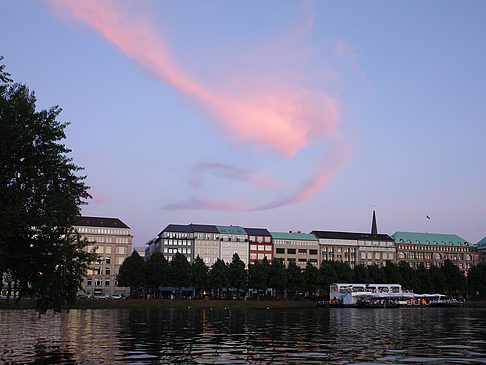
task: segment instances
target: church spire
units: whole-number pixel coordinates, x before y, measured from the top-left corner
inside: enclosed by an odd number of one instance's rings
[[[371,234],[376,234],[378,233],[377,229],[376,218],[375,212],[375,208],[373,206],[373,214],[372,221]]]

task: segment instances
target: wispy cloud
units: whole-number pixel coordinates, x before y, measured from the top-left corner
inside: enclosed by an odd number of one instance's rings
[[[280,187],[279,183],[273,180],[268,172],[256,171],[248,170],[250,169],[238,168],[227,164],[216,162],[197,162],[190,171],[190,175],[188,181],[193,187],[200,187],[203,183],[205,174],[210,174],[214,176],[222,177],[226,179],[238,181],[254,185],[259,187],[277,189]]]
[[[158,79],[170,84],[183,96],[189,99],[204,111],[238,142],[267,148],[286,158],[294,156],[311,142],[323,138],[337,138],[341,136],[337,128],[338,114],[338,103],[333,97],[288,81],[285,76],[272,77],[272,83],[263,78],[255,78],[249,75],[242,75],[236,80],[231,80],[217,88],[203,84],[188,71],[183,69],[177,62],[162,35],[145,19],[132,14],[119,1],[109,0],[51,0],[53,13],[63,18],[74,18],[82,21],[100,33],[128,57],[133,60]],[[211,200],[204,201],[195,199],[167,207],[182,209],[253,210],[268,209],[305,200],[321,189],[335,172],[346,160],[342,155],[327,167],[316,169],[314,174],[307,178],[294,193],[278,194],[284,197],[259,206],[248,206],[241,202],[232,202],[228,203]],[[221,164],[214,163],[196,166],[191,175],[192,183],[197,185],[196,178],[204,172],[276,190],[281,186],[265,173],[255,173]],[[311,32],[314,16],[307,16],[307,20],[299,32]],[[337,50],[342,53],[347,50],[342,44]],[[306,3],[306,8],[310,8],[313,3]]]

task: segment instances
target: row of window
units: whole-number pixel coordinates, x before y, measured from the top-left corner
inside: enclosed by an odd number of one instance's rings
[[[267,251],[271,252],[272,250],[272,246],[270,245],[252,245],[254,244],[250,245],[250,250],[253,251]]]
[[[179,252],[179,253],[184,254],[191,254],[191,248],[187,247],[189,248],[182,247],[184,248],[172,248],[164,247],[163,252],[164,253],[175,254]]]
[[[250,259],[253,260],[262,260],[266,257],[268,261],[272,260],[272,254],[262,253],[250,253]]]
[[[109,279],[105,279],[104,281],[101,279],[95,279],[94,282],[94,286],[103,286],[103,282],[104,284],[104,286],[110,286],[111,283]],[[93,280],[91,279],[87,279],[87,286],[93,286]],[[115,284],[117,287],[117,283],[115,280]]]
[[[265,242],[266,243],[270,243],[271,241],[271,237],[267,236],[249,236],[249,241],[252,242],[256,242],[261,243]]]
[[[276,248],[276,254],[285,254],[285,250],[287,250],[287,254],[303,254],[308,255],[306,254],[312,255],[316,255],[318,254],[318,250],[316,249],[308,249],[310,250],[304,249],[296,249],[286,248],[288,249],[280,248]]]
[[[129,235],[129,230],[127,229],[122,229],[102,228],[82,227],[77,228],[77,229],[79,233],[83,233],[102,234],[123,235]]]
[[[414,250],[431,251],[440,251],[461,252],[466,252],[468,251],[468,247],[460,247],[440,246],[426,246],[406,245],[402,245],[397,248],[400,249]]]
[[[94,249],[97,254],[112,254],[112,246],[90,246],[92,245],[88,246],[87,247],[88,252],[93,252]],[[123,255],[128,255],[128,247],[124,246],[119,246],[115,249],[116,254]]]

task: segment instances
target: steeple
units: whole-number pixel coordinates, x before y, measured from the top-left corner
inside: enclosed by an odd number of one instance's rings
[[[375,209],[373,206],[373,214],[372,221],[371,234],[375,234],[379,233],[377,231],[376,216],[375,213]]]

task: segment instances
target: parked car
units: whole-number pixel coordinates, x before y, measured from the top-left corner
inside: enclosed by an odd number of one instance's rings
[[[78,300],[87,299],[88,299],[88,296],[84,294],[78,294],[77,297]]]

